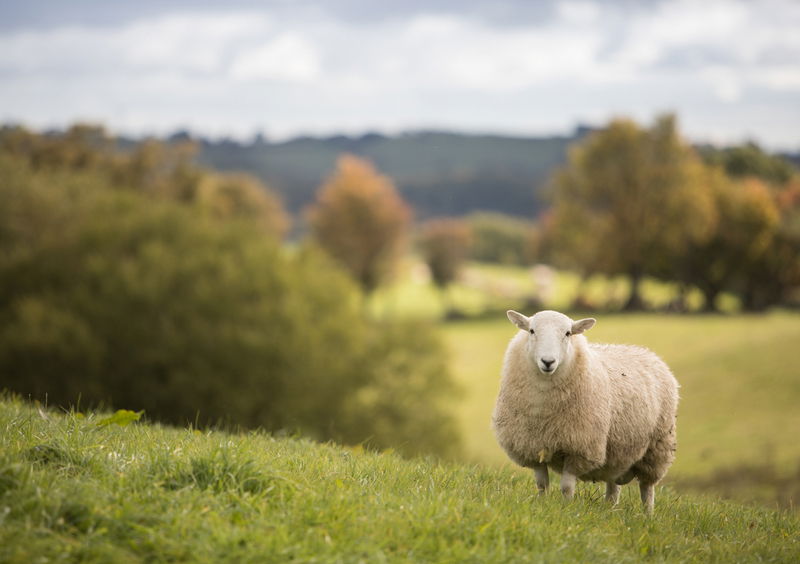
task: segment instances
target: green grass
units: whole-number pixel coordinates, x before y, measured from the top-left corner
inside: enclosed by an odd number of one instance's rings
[[[774,472],[780,477],[794,476],[794,488],[800,484],[800,443],[797,439],[800,421],[800,355],[796,349],[800,340],[800,314],[776,312],[768,315],[682,316],[655,314],[623,315],[598,315],[598,323],[587,335],[590,341],[639,344],[651,348],[670,365],[681,385],[678,425],[679,452],[669,477],[690,485],[694,477],[708,477],[721,470],[762,466],[765,473]],[[465,392],[458,413],[469,459],[488,464],[508,464],[506,457],[496,443],[489,425],[490,416],[499,385],[499,374],[505,347],[516,331],[503,315],[498,315],[498,319],[446,324],[443,328],[450,349],[453,372]],[[774,503],[776,492],[763,484],[751,483],[729,493],[738,497]]]
[[[620,505],[611,509],[601,498],[598,486],[583,483],[575,500],[566,504],[555,490],[545,497],[534,496],[532,477],[505,469],[421,460],[405,460],[392,453],[371,453],[294,439],[277,439],[260,433],[238,434],[169,429],[140,423],[99,426],[99,415],[55,414],[18,401],[0,401],[0,562],[9,562],[455,562],[640,562],[733,561],[794,562],[800,558],[800,521],[793,515],[659,489],[654,517],[644,517],[632,488],[625,488]]]

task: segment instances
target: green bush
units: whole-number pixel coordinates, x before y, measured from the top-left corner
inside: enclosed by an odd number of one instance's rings
[[[377,430],[372,421],[347,412],[361,407],[351,400],[362,390],[410,381],[421,400],[394,410],[401,429],[416,433],[421,428],[405,424],[421,413],[438,409],[437,391],[418,381],[431,363],[440,364],[440,351],[430,347],[417,350],[417,342],[369,327],[357,288],[320,253],[310,248],[288,253],[255,225],[241,220],[222,221],[187,206],[108,188],[101,177],[86,173],[33,173],[14,159],[0,156],[0,200],[7,204],[0,209],[0,387],[57,405],[104,403],[145,412],[152,418],[171,423],[217,423],[298,431],[320,439],[343,438],[356,443],[372,437],[378,445],[417,439],[396,429]],[[426,445],[450,444],[452,428],[424,429]],[[377,350],[414,359],[407,364],[383,363],[375,355]],[[358,418],[358,429],[347,425]]]
[[[448,368],[443,344],[429,327],[417,322],[375,322],[370,333],[365,361],[373,378],[348,399],[348,406],[341,430],[341,438],[346,442],[358,442],[365,429],[370,429],[371,434],[365,442],[370,446],[382,449],[390,447],[407,454],[433,452],[445,455],[455,455],[459,449],[458,433],[453,419],[449,417],[447,408],[459,391],[448,377]]]
[[[497,213],[474,213],[467,218],[472,232],[472,242],[471,255],[473,259],[478,261],[512,265],[529,265],[536,261],[536,233],[532,224],[513,217]]]

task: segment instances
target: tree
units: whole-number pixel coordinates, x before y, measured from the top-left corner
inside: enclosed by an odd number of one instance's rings
[[[441,218],[427,221],[420,229],[419,244],[420,250],[430,270],[434,282],[442,291],[457,277],[469,251],[471,239],[471,232],[468,224],[461,220]]]
[[[800,286],[800,176],[796,176],[781,187],[761,190],[766,193],[771,204],[767,209],[765,221],[771,229],[771,237],[763,252],[751,256],[748,274],[741,282],[738,289],[744,309],[753,311],[762,310],[773,305],[790,303],[792,299],[797,299],[797,295],[791,293]],[[752,178],[746,181],[751,191],[758,190],[758,181]],[[761,199],[767,199],[762,194]]]
[[[218,219],[226,220],[241,219],[253,222],[259,229],[279,240],[284,236],[290,225],[290,219],[278,197],[254,176],[243,173],[207,173],[198,188],[193,200],[200,208]]]
[[[675,260],[678,264],[679,279],[698,287],[704,295],[706,311],[717,311],[717,296],[724,290],[743,292],[745,287],[752,286],[754,280],[760,278],[758,274],[759,266],[774,250],[775,236],[779,221],[779,214],[772,197],[765,184],[754,178],[743,181],[737,181],[730,178],[721,170],[715,167],[708,171],[708,186],[713,195],[717,219],[712,232],[706,239],[692,242],[678,252]]]
[[[681,249],[691,242],[707,237],[714,220],[713,200],[699,180],[702,176],[702,164],[689,145],[680,139],[673,116],[661,116],[650,129],[643,129],[630,120],[615,120],[604,129],[593,134],[570,151],[567,164],[554,177],[552,227],[555,231],[555,245],[563,263],[581,266],[585,273],[625,274],[630,280],[631,291],[624,309],[640,309],[643,305],[639,288],[643,276],[674,269],[677,265],[667,264],[675,249]]]
[[[756,143],[748,143],[743,145],[721,149],[705,148],[702,152],[704,159],[711,164],[721,166],[729,176],[741,179],[749,177],[756,177],[770,184],[777,185],[785,185],[797,172],[794,166],[784,158],[766,153]]]
[[[411,210],[399,195],[390,179],[378,173],[370,163],[351,155],[343,155],[337,162],[336,170],[319,190],[315,203],[309,208],[308,219],[313,236],[317,243],[348,270],[366,293],[371,293],[391,272],[404,248],[412,214]]]

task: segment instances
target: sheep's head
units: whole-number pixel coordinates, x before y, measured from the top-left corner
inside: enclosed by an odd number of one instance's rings
[[[565,315],[554,311],[542,311],[537,313],[531,318],[512,310],[508,310],[507,315],[512,323],[528,334],[528,352],[531,362],[535,364],[542,374],[551,374],[570,357],[572,350],[572,336],[580,334],[589,329],[595,324],[596,320],[592,318],[588,318],[574,321]]]

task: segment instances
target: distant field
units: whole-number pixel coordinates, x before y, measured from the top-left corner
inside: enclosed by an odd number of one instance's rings
[[[569,308],[578,294],[581,283],[580,277],[572,272],[551,270],[546,267],[540,269],[471,262],[466,265],[459,280],[450,285],[446,292],[439,291],[431,284],[424,265],[417,257],[409,257],[402,266],[395,282],[377,291],[370,303],[371,311],[378,316],[400,316],[436,320],[441,319],[446,309],[450,308],[469,316],[479,315],[486,311],[506,309],[536,299],[550,308],[561,310]],[[629,290],[627,278],[619,276],[610,278],[598,275],[588,279],[581,290],[585,300],[601,309],[619,308],[626,300]],[[677,294],[677,285],[652,279],[644,279],[642,287],[643,298],[654,308],[665,307]],[[723,311],[735,311],[738,304],[733,296],[724,293],[717,302]],[[702,295],[694,288],[687,295],[688,307],[698,310],[702,305]]]
[[[746,467],[763,466],[761,474],[773,472],[785,482],[781,487],[796,487],[800,477],[800,365],[800,314],[773,313],[768,315],[684,316],[653,314],[629,315],[598,315],[598,324],[586,335],[591,341],[640,344],[649,347],[668,362],[682,386],[678,425],[679,445],[677,459],[670,474],[672,480],[711,476],[713,472],[727,468],[742,468],[741,474],[750,474]],[[465,391],[458,412],[469,459],[490,464],[508,464],[506,457],[496,444],[490,428],[490,416],[498,387],[501,362],[506,345],[517,330],[502,316],[497,319],[443,324],[443,331],[450,350],[453,373]],[[777,485],[751,483],[759,477],[751,477],[751,481],[738,486],[729,484],[737,497],[771,500]],[[737,480],[734,475],[725,480]]]

